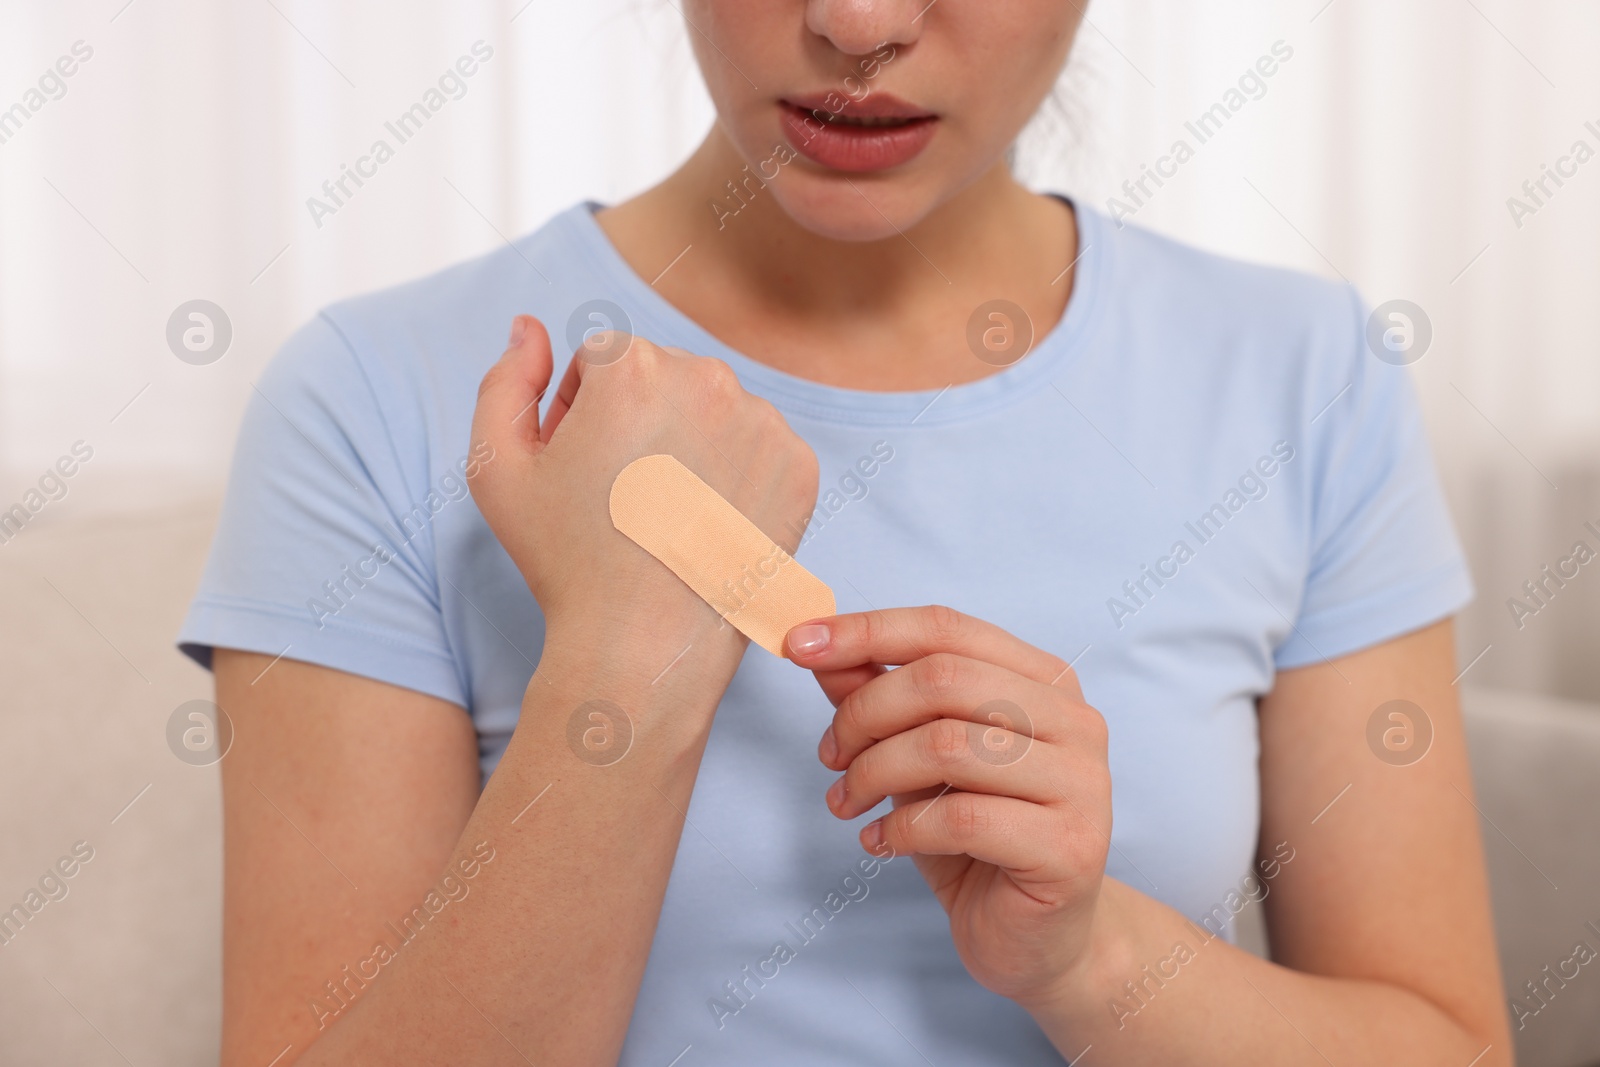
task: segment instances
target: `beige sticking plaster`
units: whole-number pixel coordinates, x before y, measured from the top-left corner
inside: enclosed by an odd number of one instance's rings
[[[614,526],[670,569],[733,626],[763,648],[781,657],[787,630],[807,620],[836,614],[835,594],[718,493],[674,457],[660,453],[635,460],[619,473],[611,489],[609,509]]]

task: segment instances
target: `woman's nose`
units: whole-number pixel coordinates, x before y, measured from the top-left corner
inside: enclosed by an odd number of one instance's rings
[[[810,31],[828,40],[838,50],[848,55],[866,55],[887,44],[904,46],[913,43],[920,33],[924,12],[933,5],[926,0],[812,0],[807,4],[806,23]]]

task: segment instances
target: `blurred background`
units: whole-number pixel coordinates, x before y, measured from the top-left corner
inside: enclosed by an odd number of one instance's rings
[[[170,647],[198,575],[242,410],[263,367],[289,332],[324,304],[489,251],[580,199],[616,202],[659,180],[699,142],[712,118],[674,2],[277,0],[0,0],[0,513],[21,504],[27,518],[0,528],[0,905],[9,908],[81,840],[94,854],[0,949],[0,1063],[214,1063],[218,1028],[220,823],[216,769],[174,759],[167,726],[180,704],[211,695],[209,678]],[[1576,543],[1600,549],[1600,6],[1580,0],[1210,0],[1094,0],[1063,84],[1018,145],[1016,167],[1034,187],[1059,190],[1205,248],[1355,282],[1372,305],[1403,298],[1420,307],[1432,339],[1412,370],[1480,596],[1460,622],[1460,654],[1508,988],[1531,1012],[1517,1036],[1524,1063],[1561,1067],[1600,1062],[1600,962],[1557,986],[1544,977],[1583,944],[1600,948],[1600,565],[1575,562]],[[403,112],[473,45],[491,54],[433,118],[332,214],[307,208]],[[1151,166],[1276,45],[1277,72],[1245,87],[1246,103],[1149,197],[1123,190]],[[212,304],[212,361],[179,358],[168,324],[192,300]]]

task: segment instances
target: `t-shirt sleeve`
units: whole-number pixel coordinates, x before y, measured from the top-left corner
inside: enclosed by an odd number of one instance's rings
[[[431,530],[409,530],[404,518],[427,492],[426,428],[390,425],[405,407],[381,404],[368,369],[326,312],[298,331],[279,352],[251,394],[241,428],[221,515],[201,583],[179,634],[179,649],[209,669],[213,648],[227,647],[320,664],[429,694],[466,706],[465,688],[443,624]]]
[[[1309,498],[1309,564],[1298,616],[1289,635],[1274,654],[1279,670],[1308,665],[1368,647],[1452,615],[1472,599],[1474,587],[1442,493],[1408,368],[1379,361],[1366,346],[1366,309],[1351,291],[1351,322],[1341,326],[1337,357],[1324,372],[1312,376],[1323,397],[1331,398],[1324,409],[1310,408],[1310,443],[1315,450]]]

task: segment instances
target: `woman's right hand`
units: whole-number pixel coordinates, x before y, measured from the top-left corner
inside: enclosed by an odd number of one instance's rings
[[[615,477],[629,462],[650,454],[671,453],[791,553],[815,505],[819,475],[815,455],[769,402],[745,392],[727,363],[666,350],[642,339],[618,333],[597,333],[574,355],[542,426],[537,405],[552,376],[552,353],[546,328],[533,316],[516,317],[508,350],[482,380],[472,428],[474,456],[487,444],[492,458],[478,462],[468,481],[479,509],[523,576],[546,616],[546,647],[602,655],[607,668],[651,680],[691,643],[702,651],[694,658],[729,679],[747,641],[668,569],[613,527],[608,498]]]

